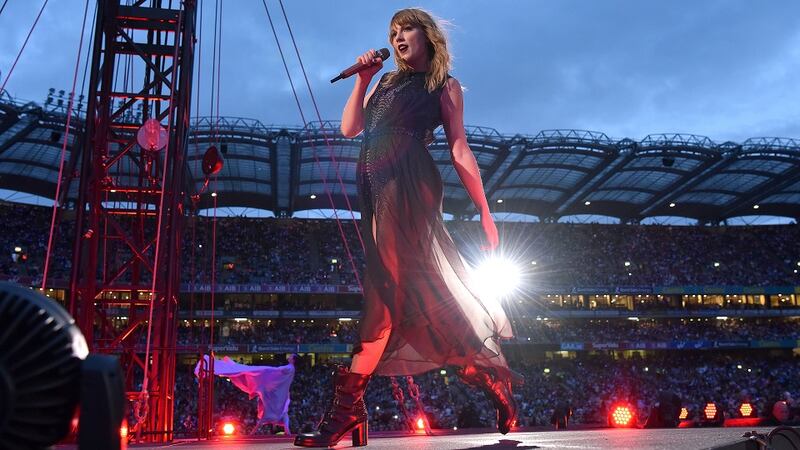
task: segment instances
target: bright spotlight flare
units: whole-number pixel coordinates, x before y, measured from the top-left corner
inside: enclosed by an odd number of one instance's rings
[[[227,422],[223,424],[222,428],[224,435],[228,435],[229,436],[234,434],[235,432],[235,427],[233,423]]]
[[[499,300],[511,294],[520,284],[521,276],[521,272],[518,266],[512,262],[506,259],[498,257],[490,257],[473,270],[475,285],[480,298],[491,300]]]

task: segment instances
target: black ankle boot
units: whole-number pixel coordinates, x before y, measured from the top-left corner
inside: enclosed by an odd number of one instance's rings
[[[297,435],[294,442],[295,446],[312,447],[330,447],[336,445],[348,432],[352,432],[352,446],[367,446],[368,416],[363,398],[370,376],[352,373],[346,367],[338,367],[334,382],[335,390],[331,405],[321,421],[317,431]]]
[[[515,423],[517,408],[516,402],[512,394],[511,381],[510,377],[500,377],[494,369],[482,367],[469,366],[464,368],[459,369],[457,373],[460,379],[467,384],[480,389],[491,401],[497,412],[497,426],[499,431],[503,434],[507,434]]]

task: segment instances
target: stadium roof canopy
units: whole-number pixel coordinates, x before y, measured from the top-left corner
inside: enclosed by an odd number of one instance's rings
[[[492,128],[468,126],[465,131],[480,168],[491,205],[499,212],[528,214],[551,220],[570,215],[589,214],[612,216],[628,222],[655,216],[683,216],[713,223],[732,217],[758,214],[800,218],[800,140],[784,138],[752,138],[740,143],[716,143],[706,137],[684,134],[654,134],[637,141],[629,139],[615,140],[599,132],[575,130],[546,130],[534,135],[502,135]],[[218,144],[226,164],[209,190],[201,196],[200,207],[212,206],[210,191],[217,191],[217,207],[247,207],[272,211],[279,216],[311,209],[359,209],[354,175],[362,138],[348,139],[341,135],[338,122],[315,122],[303,127],[266,126],[255,120],[225,117],[218,120],[205,118],[195,119],[189,145],[188,170],[198,191],[204,182],[199,162],[209,145]],[[65,113],[32,104],[20,104],[5,100],[0,101],[0,188],[24,192],[50,198],[54,196],[65,124]],[[449,148],[440,128],[428,150],[441,171],[445,189],[444,212],[458,216],[471,216],[475,211],[450,161]],[[80,142],[81,120],[74,119],[67,146],[69,160],[76,142]],[[71,183],[69,197],[76,197],[77,183]]]

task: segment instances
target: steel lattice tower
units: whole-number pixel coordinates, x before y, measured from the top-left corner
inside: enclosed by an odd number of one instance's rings
[[[160,442],[172,440],[178,297],[180,285],[181,244],[184,200],[190,193],[186,164],[196,19],[196,1],[188,0],[173,3],[159,0],[136,1],[130,6],[121,5],[125,0],[100,0],[98,4],[93,46],[85,138],[75,161],[80,168],[78,201],[75,209],[76,225],[69,307],[94,352],[120,354],[129,399],[139,399],[144,387],[139,383],[145,375],[149,396],[140,409],[142,438],[149,441]],[[166,132],[167,145],[160,150],[144,149],[137,144],[136,133],[147,119],[156,119]],[[145,360],[148,325],[152,326],[149,366]],[[115,316],[127,316],[127,322],[115,323]],[[148,323],[152,301],[152,321]]]

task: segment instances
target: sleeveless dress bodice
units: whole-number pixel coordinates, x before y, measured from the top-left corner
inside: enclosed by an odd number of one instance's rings
[[[365,112],[364,130],[365,138],[369,139],[375,136],[388,133],[405,133],[415,137],[427,144],[433,141],[433,131],[442,124],[440,105],[441,88],[428,92],[425,86],[426,78],[426,72],[414,72],[402,76],[392,85],[386,84],[387,74],[382,77],[377,88],[368,102]]]

